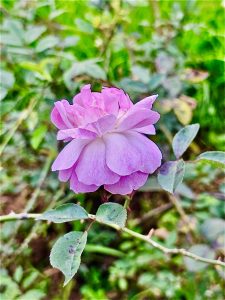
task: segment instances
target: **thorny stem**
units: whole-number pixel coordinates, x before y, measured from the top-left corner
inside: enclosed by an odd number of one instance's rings
[[[214,265],[217,265],[225,267],[225,263],[219,260],[208,259],[194,254],[184,249],[176,248],[168,248],[163,246],[149,237],[148,235],[144,235],[136,232],[127,228],[126,227],[122,228],[116,224],[112,223],[107,223],[100,221],[96,219],[95,215],[89,214],[89,219],[108,226],[113,228],[118,231],[122,231],[134,237],[144,241],[151,245],[155,248],[161,251],[166,254],[178,254],[184,256],[189,257],[195,260]],[[19,214],[11,213],[7,215],[0,216],[0,222],[11,221],[16,220],[35,219],[39,218],[42,214],[28,213],[23,213]]]

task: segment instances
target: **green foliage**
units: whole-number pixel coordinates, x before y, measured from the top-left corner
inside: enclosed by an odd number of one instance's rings
[[[86,212],[80,210],[83,205],[88,212],[95,213],[102,203],[100,193],[74,195],[64,184],[60,184],[55,174],[44,174],[48,159],[56,155],[57,144],[49,116],[55,100],[71,99],[83,84],[90,83],[95,90],[99,90],[102,85],[122,87],[135,102],[150,94],[160,94],[153,108],[161,113],[156,136],[151,137],[160,147],[165,161],[173,161],[171,140],[180,129],[192,123],[199,123],[201,129],[193,143],[194,131],[178,144],[174,153],[185,160],[193,159],[192,163],[186,163],[183,182],[178,184],[182,179],[183,165],[180,161],[181,174],[177,174],[178,162],[172,162],[172,176],[162,176],[162,189],[155,176],[151,176],[145,186],[135,194],[129,206],[127,227],[146,235],[152,227],[156,229],[153,238],[165,246],[185,248],[199,244],[203,244],[214,252],[216,257],[223,257],[224,235],[224,193],[222,168],[224,164],[224,108],[224,43],[223,39],[225,19],[223,1],[135,1],[88,1],[45,1],[1,0],[1,62],[0,66],[1,132],[1,141],[4,145],[1,170],[2,214],[25,211],[28,205],[32,212],[48,211],[44,215],[50,222],[35,222],[27,220],[21,224],[13,221],[4,224],[1,229],[2,246],[1,251],[3,267],[9,271],[1,272],[0,299],[41,299],[50,298],[54,300],[69,299],[175,299],[224,299],[223,271],[209,268],[192,272],[187,270],[181,258],[175,256],[168,259],[160,252],[124,234],[118,234],[108,227],[95,224],[89,232],[88,244],[82,255],[83,261],[75,278],[63,289],[59,273],[49,268],[48,255],[54,240],[69,231],[84,231],[82,220],[87,218]],[[193,232],[189,232],[174,207],[160,210],[169,203],[163,188],[179,195],[181,205],[190,219]],[[110,214],[112,206],[107,207],[102,216],[108,222],[119,222],[118,226],[124,226],[126,218],[119,206],[119,218],[114,214]],[[79,203],[79,215],[75,212],[71,203],[63,213],[69,223],[57,224],[49,223],[62,221],[61,211],[50,209],[70,202]],[[123,203],[124,199],[116,195],[111,201]]]
[[[67,203],[69,204],[65,204],[58,207],[49,211],[44,212],[38,219],[42,220],[46,220],[51,221],[55,223],[61,223],[78,220],[86,219],[88,218],[88,214],[83,207],[80,206],[72,203]]]
[[[202,257],[208,258],[210,259],[214,259],[215,255],[215,252],[208,246],[204,244],[197,244],[188,249],[190,250],[189,251],[197,255],[199,255]],[[185,257],[184,260],[186,266],[189,271],[196,272],[202,270],[207,267],[207,264],[206,264],[202,262],[197,262],[194,260],[188,257]]]
[[[87,238],[87,232],[77,232],[73,231],[75,232],[70,232],[66,234],[62,237],[57,240],[53,247],[51,251],[50,258],[50,262],[52,266],[60,270],[65,276],[64,286],[69,282],[76,273],[80,265],[80,258],[86,244]]]
[[[180,158],[187,149],[196,136],[200,127],[199,124],[191,124],[193,125],[189,125],[183,128],[177,133],[176,134],[173,139],[172,145],[174,153],[177,159]]]
[[[160,169],[158,175],[158,181],[162,188],[167,191],[171,193],[173,193],[182,181],[184,176],[185,170],[185,162],[181,159],[182,160],[174,161],[169,161],[163,164]]]
[[[201,154],[197,157],[197,160],[201,160],[206,161],[206,162],[215,164],[216,166],[220,166],[224,168],[225,162],[225,152],[219,151],[209,151]]]
[[[127,217],[127,212],[125,208],[119,204],[115,203],[108,202],[108,203],[103,204],[100,206],[99,207],[96,214],[96,218],[100,223],[101,221],[107,224],[115,224],[122,228],[126,226],[125,225]]]

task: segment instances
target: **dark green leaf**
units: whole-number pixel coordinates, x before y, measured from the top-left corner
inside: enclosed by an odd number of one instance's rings
[[[81,255],[85,247],[87,240],[87,232],[79,232],[74,231],[66,234],[58,239],[55,244],[54,244],[50,254],[50,262],[53,267],[59,269],[63,273],[65,277],[64,286],[69,282],[76,273],[80,265],[81,259]]]
[[[50,210],[43,213],[39,218],[41,220],[46,220],[51,221],[55,223],[61,223],[73,221],[77,220],[86,219],[88,218],[88,214],[83,207],[80,206],[76,204],[70,203],[66,204],[64,204],[60,206],[55,209]]]
[[[177,158],[181,157],[186,150],[194,139],[197,134],[200,127],[199,124],[194,124],[183,127],[175,136],[174,136],[172,144],[173,150],[176,157]]]
[[[160,169],[158,175],[158,181],[162,188],[167,191],[171,193],[175,193],[174,192],[180,183],[182,182],[185,171],[185,163],[182,159],[177,161],[169,161],[163,164]]]
[[[109,224],[115,224],[123,228],[125,225],[127,217],[127,212],[125,208],[121,205],[116,203],[108,202],[109,203],[102,204],[98,209],[96,215],[96,220],[102,222]]]

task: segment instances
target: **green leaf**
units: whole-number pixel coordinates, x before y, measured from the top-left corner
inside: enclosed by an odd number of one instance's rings
[[[32,133],[31,144],[34,149],[37,149],[39,146],[41,142],[45,136],[47,130],[47,126],[43,125],[40,126]]]
[[[5,87],[1,87],[0,90],[0,101],[5,98],[8,92],[8,88],[7,90]]]
[[[38,52],[42,52],[50,48],[52,48],[56,46],[59,42],[58,38],[54,36],[47,36],[43,38],[38,42],[38,43],[36,47],[36,51]]]
[[[6,32],[8,33],[4,34],[3,32],[3,35],[1,39],[1,41],[3,44],[19,46],[23,46],[24,44],[24,35],[25,33],[23,28],[22,21],[14,19],[6,19],[3,24],[2,29]]]
[[[200,127],[199,124],[194,124],[183,127],[173,138],[172,146],[174,153],[177,159],[182,156],[189,146],[194,139],[198,132]]]
[[[25,35],[25,39],[28,44],[29,44],[37,40],[41,35],[41,34],[45,32],[47,28],[45,27],[47,26],[30,26],[26,32]]]
[[[165,75],[163,74],[155,74],[151,76],[150,79],[148,86],[150,90],[154,90],[160,86],[165,78]]]
[[[45,65],[43,63],[39,63],[39,64],[29,61],[21,61],[19,65],[23,68],[30,71],[38,73],[42,78],[48,81],[50,81],[52,80],[51,76],[47,70],[45,69]]]
[[[123,228],[125,225],[127,217],[127,212],[125,208],[121,205],[116,203],[108,202],[109,203],[102,204],[98,209],[96,215],[96,220],[107,224],[115,224]]]
[[[86,33],[90,33],[90,34],[94,32],[94,29],[91,23],[87,23],[89,22],[83,20],[79,18],[78,17],[75,21],[75,23],[80,31]]]
[[[160,186],[156,177],[152,176],[151,175],[145,184],[145,185],[140,188],[139,191],[146,192],[147,190],[147,192],[151,191],[151,192],[155,191],[158,192],[163,190],[161,186]],[[196,197],[194,193],[186,184],[182,182],[177,186],[176,193],[184,197],[186,197],[190,199],[195,199],[195,197]]]
[[[6,274],[2,273],[1,274],[1,287],[4,287],[0,289],[0,299],[3,300],[16,299],[21,293],[19,287],[16,282],[12,280],[12,278]],[[2,270],[4,270],[3,268]]]
[[[16,282],[20,282],[23,276],[23,270],[22,266],[18,266],[15,271],[13,277],[13,278]]]
[[[73,85],[73,79],[77,76],[86,74],[93,78],[98,79],[106,80],[106,74],[104,70],[98,65],[95,63],[99,60],[93,59],[89,59],[91,60],[87,60],[79,62],[75,62],[70,69],[65,72],[63,76],[64,82],[68,89],[72,89]]]
[[[207,162],[215,164],[215,165],[221,167],[219,166],[224,167],[225,163],[225,152],[221,151],[210,151],[200,154],[197,158],[197,160],[203,160]]]
[[[106,80],[106,74],[105,72],[99,65],[95,64],[90,64],[86,70],[86,72],[85,73],[90,76],[96,79],[99,79]]]
[[[142,93],[147,93],[148,90],[146,84],[140,81],[136,81],[128,78],[124,78],[119,82],[120,87],[130,94],[134,95]]]
[[[158,181],[161,187],[165,190],[171,193],[175,193],[174,192],[183,179],[185,171],[185,163],[182,159],[177,161],[169,161],[163,164],[160,169],[158,175]]]
[[[220,235],[224,235],[225,231],[225,221],[221,219],[217,218],[210,218],[212,219],[208,219],[200,226],[200,230],[201,232],[206,238],[209,242],[215,242]]]
[[[29,300],[33,299],[38,300],[42,300],[46,295],[42,290],[38,289],[33,289],[28,291],[18,298],[15,299],[18,300]]]
[[[79,232],[73,231],[75,232],[70,232],[59,238],[53,246],[50,255],[50,262],[53,267],[59,269],[63,273],[65,277],[64,286],[71,280],[76,273],[80,265],[81,259],[81,255],[85,247],[87,240],[87,232]]]
[[[214,250],[209,247],[208,245],[202,244],[199,244],[192,246],[188,251],[202,257],[210,259],[214,259],[215,255],[215,254]],[[184,262],[186,266],[187,270],[191,271],[192,272],[197,272],[202,270],[207,267],[208,264],[203,262],[197,261],[193,259],[188,257],[184,257]]]
[[[12,72],[11,72],[1,69],[0,72],[0,85],[5,88],[7,89],[11,89],[9,88],[13,87],[15,80],[15,78]]]
[[[36,270],[32,270],[31,273],[28,274],[24,279],[22,283],[22,288],[24,289],[28,289],[37,279],[39,275],[39,274]]]
[[[13,74],[13,73],[10,72],[2,69],[0,69],[0,100],[4,99],[5,98],[7,94],[9,89],[12,88],[15,82],[15,78]]]
[[[83,207],[80,206],[76,204],[70,203],[66,204],[64,204],[54,209],[45,212],[37,219],[42,220],[46,220],[51,221],[55,223],[62,223],[67,222],[84,219],[88,219],[88,214]]]

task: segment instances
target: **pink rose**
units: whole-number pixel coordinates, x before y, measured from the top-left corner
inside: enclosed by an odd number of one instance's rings
[[[153,125],[159,120],[159,113],[152,111],[152,105],[158,95],[154,95],[146,98],[134,105],[127,94],[122,90],[115,88],[103,88],[101,92],[91,92],[90,85],[85,85],[79,94],[74,97],[72,106],[67,100],[57,101],[51,113],[51,119],[53,123],[59,130],[57,135],[57,139],[68,143],[59,154],[52,166],[52,171],[59,171],[59,180],[65,182],[70,180],[70,188],[76,193],[93,192],[103,185],[105,189],[113,194],[119,194],[123,195],[128,194],[144,185],[149,174],[154,172],[161,164],[162,156],[158,146],[142,134],[155,134],[155,129]]]

